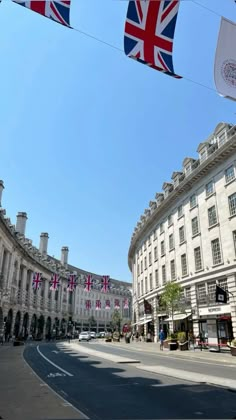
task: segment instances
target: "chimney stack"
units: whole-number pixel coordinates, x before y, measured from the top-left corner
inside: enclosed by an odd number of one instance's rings
[[[48,243],[49,236],[48,233],[41,233],[40,238],[39,252],[43,255],[47,255],[47,251]]]
[[[16,232],[20,233],[21,235],[25,235],[26,222],[27,218],[27,213],[23,212],[18,212],[17,217],[16,228]]]
[[[68,264],[68,258],[69,248],[67,246],[63,246],[61,250],[61,264],[65,266]]]
[[[1,208],[1,203],[2,193],[4,188],[4,184],[2,180],[0,180],[0,206]]]

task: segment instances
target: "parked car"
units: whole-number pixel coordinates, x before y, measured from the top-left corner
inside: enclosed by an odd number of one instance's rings
[[[79,341],[89,341],[91,340],[91,336],[89,332],[88,331],[84,331],[80,333],[79,336]]]
[[[89,333],[91,337],[91,339],[95,339],[96,337],[96,333],[93,331],[89,332]]]
[[[100,332],[96,333],[95,337],[97,338],[101,338],[101,334],[99,333]]]
[[[103,332],[100,332],[100,337],[103,338],[106,336],[106,332],[105,331],[101,331]]]

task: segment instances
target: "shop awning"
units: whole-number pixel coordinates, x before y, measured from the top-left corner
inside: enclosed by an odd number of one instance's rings
[[[191,314],[175,314],[174,317],[174,321],[181,320],[188,318],[190,315]],[[169,318],[164,321],[172,321],[172,317],[169,317]]]
[[[143,320],[138,323],[138,325],[143,325],[148,323],[152,321],[152,319],[145,319],[147,320]]]

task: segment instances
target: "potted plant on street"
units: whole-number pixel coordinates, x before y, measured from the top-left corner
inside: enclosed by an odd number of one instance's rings
[[[169,337],[167,337],[171,340],[168,343],[169,349],[170,351],[177,350],[178,348],[177,334],[175,333],[171,333]]]
[[[186,340],[186,333],[184,332],[179,332],[177,335],[179,347],[180,350],[183,351],[188,350],[188,340]]]
[[[180,300],[182,289],[180,285],[176,283],[170,282],[168,282],[165,286],[163,294],[161,296],[161,300],[162,302],[165,306],[170,317],[171,321],[170,333],[167,339],[172,341],[168,341],[168,345],[170,350],[177,350],[178,346],[177,338],[177,334],[174,333],[174,314],[175,312],[180,310],[181,304],[180,305]],[[165,347],[165,342],[164,345]]]
[[[231,341],[230,348],[231,354],[232,356],[236,356],[236,339],[234,339]]]
[[[113,341],[115,341],[119,342],[120,340],[120,335],[119,331],[115,331],[113,334]]]

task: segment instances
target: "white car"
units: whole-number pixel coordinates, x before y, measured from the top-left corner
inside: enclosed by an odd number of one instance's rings
[[[89,332],[88,331],[84,331],[80,333],[79,336],[79,341],[87,341],[91,340],[91,336]]]
[[[89,332],[89,333],[91,337],[91,339],[95,339],[96,337],[96,333],[93,331]]]

